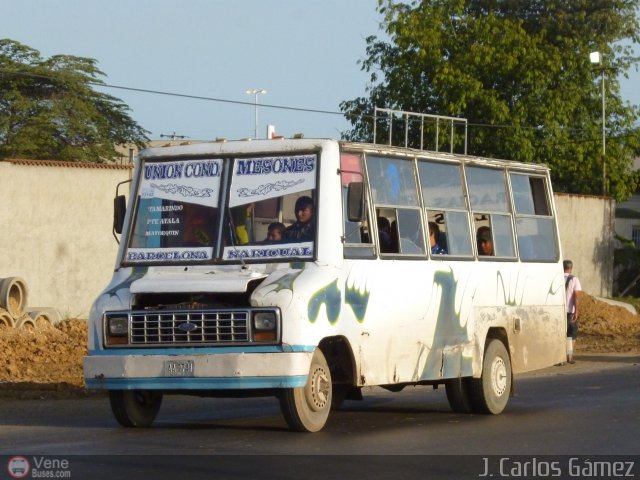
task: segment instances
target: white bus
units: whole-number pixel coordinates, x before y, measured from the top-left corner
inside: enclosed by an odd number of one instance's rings
[[[453,411],[499,414],[513,391],[513,374],[548,367],[564,360],[566,323],[560,247],[548,168],[544,166],[373,144],[361,144],[322,139],[289,139],[207,143],[148,149],[137,159],[113,278],[91,307],[88,355],[83,363],[87,388],[108,390],[113,414],[122,426],[150,426],[156,417],[164,394],[192,394],[201,396],[276,395],[288,425],[294,430],[315,432],[323,428],[331,410],[347,399],[361,398],[362,387],[381,386],[395,392],[408,385],[444,386]]]

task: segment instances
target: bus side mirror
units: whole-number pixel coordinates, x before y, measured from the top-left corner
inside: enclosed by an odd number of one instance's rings
[[[115,233],[120,234],[122,233],[126,211],[126,199],[125,195],[119,195],[114,198],[114,208],[113,229]]]
[[[347,197],[347,206],[348,220],[351,222],[359,222],[363,221],[364,215],[364,191],[362,182],[352,182],[348,184]]]

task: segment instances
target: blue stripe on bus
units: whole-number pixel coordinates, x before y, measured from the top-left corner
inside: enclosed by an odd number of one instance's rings
[[[237,353],[253,354],[254,353],[282,353],[305,352],[314,352],[316,345],[293,345],[281,346],[275,345],[273,346],[251,346],[217,347],[207,347],[199,348],[185,347],[179,348],[175,347],[171,348],[138,348],[134,347],[128,348],[112,348],[100,350],[89,350],[89,356],[115,356],[138,355],[193,355],[214,354]]]
[[[307,375],[299,376],[253,377],[240,377],[236,378],[224,377],[188,377],[174,378],[170,377],[152,378],[133,378],[125,379],[121,378],[85,379],[86,389],[103,390],[129,390],[138,389],[161,390],[210,390],[243,389],[290,388],[303,387],[307,381]]]

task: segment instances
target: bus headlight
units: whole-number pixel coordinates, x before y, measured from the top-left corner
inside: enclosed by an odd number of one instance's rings
[[[272,342],[277,340],[278,330],[278,318],[275,311],[265,311],[263,312],[256,312],[253,316],[253,340],[257,342]]]
[[[116,316],[106,316],[106,335],[105,340],[107,345],[122,344],[128,343],[128,336],[129,324],[127,316],[118,315]]]

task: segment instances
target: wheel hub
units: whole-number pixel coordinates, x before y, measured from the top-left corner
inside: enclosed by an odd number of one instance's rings
[[[314,411],[321,411],[326,405],[330,398],[330,390],[331,386],[326,373],[322,367],[317,367],[311,372],[309,382],[309,387],[307,390],[307,399],[310,406]]]
[[[508,383],[507,372],[506,364],[502,358],[496,358],[492,364],[491,373],[491,386],[496,396],[500,397],[500,396],[504,395],[507,388]]]

